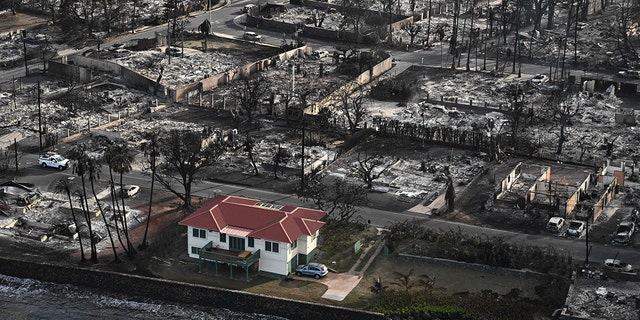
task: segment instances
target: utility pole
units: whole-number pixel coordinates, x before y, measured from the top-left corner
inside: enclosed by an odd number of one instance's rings
[[[170,25],[170,21],[168,22],[167,35],[167,45],[168,51],[167,49],[168,59],[168,64],[172,63],[171,62],[171,43],[170,36],[171,32]]]
[[[304,194],[304,186],[305,166],[305,122],[304,117],[305,113],[303,108],[302,113],[302,142],[301,173],[301,177],[300,194]]]
[[[18,162],[18,153],[17,140],[18,139],[14,138],[14,148],[15,166],[15,171],[17,172],[19,171]]]
[[[585,262],[585,266],[588,266],[589,264],[589,255],[590,251],[589,246],[589,217],[590,219],[589,215],[586,220],[586,237],[585,245],[586,243]]]
[[[27,56],[27,52],[25,39],[26,37],[27,31],[23,29],[21,32],[23,45],[24,62],[25,66],[25,76],[28,76],[29,74]]]
[[[41,154],[42,152],[42,125],[41,108],[40,89],[40,81],[38,81],[37,84],[37,91],[38,111],[38,115],[39,131],[38,129],[39,137],[39,150]]]

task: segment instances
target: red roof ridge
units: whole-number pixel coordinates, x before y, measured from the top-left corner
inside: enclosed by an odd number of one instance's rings
[[[220,231],[228,226],[251,231],[248,235],[269,240],[292,243],[296,239],[302,235],[312,235],[326,223],[320,221],[327,213],[319,210],[293,206],[269,205],[256,205],[262,203],[260,200],[226,195],[218,195],[206,203],[189,216],[181,220],[178,224],[216,231]]]

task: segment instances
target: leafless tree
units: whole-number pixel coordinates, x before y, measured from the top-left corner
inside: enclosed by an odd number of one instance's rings
[[[580,151],[579,162],[582,162],[584,156],[587,152],[592,153],[594,149],[598,146],[601,141],[600,140],[596,135],[586,133],[586,134],[581,135],[579,139],[577,141],[578,147],[579,145]]]
[[[346,119],[348,124],[348,130],[351,132],[355,132],[360,124],[368,113],[364,100],[365,97],[363,91],[360,89],[353,93],[352,94],[348,88],[344,87],[335,93],[339,100],[339,108]]]
[[[277,172],[280,166],[283,162],[287,161],[290,155],[288,153],[286,149],[284,149],[278,144],[276,150],[272,159],[274,164],[274,168],[273,171],[275,179],[278,179]]]
[[[255,146],[255,141],[248,133],[247,136],[243,145],[243,148],[247,153],[251,163],[254,170],[254,176],[256,176],[259,174],[258,169],[256,165],[255,160],[253,155],[253,151]]]
[[[558,142],[556,152],[557,156],[562,154],[563,146],[567,139],[566,127],[570,125],[572,120],[576,115],[581,114],[584,108],[584,102],[582,94],[571,95],[565,91],[559,91],[552,95],[547,101],[547,107],[557,128],[556,134],[558,138]]]
[[[636,0],[619,0],[619,11],[617,15],[618,30],[617,35],[617,48],[626,64],[629,65],[633,62],[639,61],[637,51],[630,39],[632,20],[633,22],[632,13],[637,11],[639,9],[640,5]]]
[[[359,185],[358,185],[339,178],[335,178],[329,182],[330,178],[314,171],[305,178],[305,185],[301,198],[307,199],[313,202],[317,208],[326,212],[328,217],[336,221],[349,221],[358,211],[358,205],[365,203],[367,191]]]
[[[406,32],[409,35],[410,39],[410,46],[413,46],[415,38],[422,30],[422,26],[414,23],[410,23],[412,24],[406,24],[402,26],[402,30]]]
[[[370,0],[341,0],[342,8],[342,13],[343,19],[341,23],[341,29],[344,29],[345,26],[350,26],[355,34],[360,34],[360,29],[364,22],[366,9],[370,8],[372,1]]]
[[[359,152],[358,155],[356,167],[355,166],[356,173],[365,183],[368,189],[371,189],[375,180],[376,180],[390,168],[394,163],[385,164],[384,157],[376,153],[368,155],[364,153]]]
[[[232,95],[238,102],[242,110],[245,114],[247,121],[250,126],[254,124],[254,114],[257,112],[261,102],[267,95],[270,91],[269,81],[261,75],[251,78],[244,78],[238,81],[234,81],[232,84]]]
[[[156,176],[157,181],[166,189],[175,195],[183,201],[183,209],[190,212],[194,209],[191,203],[192,191],[192,185],[200,180],[197,174],[204,168],[213,166],[217,161],[224,151],[221,145],[216,141],[210,142],[206,132],[195,132],[187,130],[171,130],[161,137],[159,146],[162,160],[158,165]],[[178,184],[181,188],[175,188]]]

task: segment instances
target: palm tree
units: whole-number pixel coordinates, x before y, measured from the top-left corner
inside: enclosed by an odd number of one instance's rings
[[[117,264],[120,262],[109,226],[104,213],[105,213],[95,191],[95,181],[100,178],[101,166],[100,161],[87,156],[85,159],[86,160],[87,176],[89,180],[91,186],[91,190],[95,200],[104,222],[107,233],[109,237],[114,256],[114,260]]]
[[[67,196],[69,203],[73,221],[76,227],[76,230],[78,235],[78,239],[80,247],[81,258],[81,262],[85,262],[86,258],[84,254],[83,246],[81,236],[80,227],[76,217],[73,205],[71,194],[71,185],[67,179],[60,179],[55,182],[54,189],[57,193],[65,192]]]
[[[134,158],[129,149],[128,145],[124,142],[119,144],[114,144],[109,147],[105,153],[105,157],[109,159],[109,169],[119,174],[120,184],[120,191],[124,190],[123,181],[123,174],[131,171]],[[127,254],[130,255],[136,253],[130,241],[128,233],[128,225],[126,217],[124,198],[122,195],[121,199],[122,203],[122,227],[127,243]]]
[[[379,275],[370,288],[370,291],[376,295],[384,293],[388,286],[384,285],[383,284]]]
[[[125,245],[122,240],[121,236],[118,222],[120,219],[119,215],[124,212],[124,208],[120,211],[120,206],[117,200],[117,191],[115,185],[113,174],[113,165],[114,159],[117,155],[117,148],[115,144],[110,144],[106,149],[104,155],[104,159],[107,164],[109,169],[110,183],[110,190],[112,206],[114,211],[113,217],[115,222],[116,233],[120,244],[127,256],[131,257],[131,253]]]
[[[414,287],[414,283],[411,278],[414,270],[413,267],[407,274],[398,271],[394,272],[395,276],[396,274],[397,282],[392,282],[392,284],[400,287],[404,289],[407,294],[411,288],[412,289]]]
[[[67,153],[67,157],[73,161],[72,172],[76,174],[81,178],[82,186],[82,191],[78,190],[78,194],[80,198],[90,237],[91,257],[90,259],[92,263],[98,263],[97,250],[93,233],[87,200],[85,179],[87,172],[87,166],[86,158],[89,158],[86,154],[86,144],[81,144],[74,147]]]
[[[159,136],[158,132],[152,131],[154,132],[147,132],[144,136],[148,141],[142,145],[142,149],[144,153],[147,158],[147,162],[151,171],[151,187],[149,199],[149,203],[148,212],[145,230],[142,242],[138,247],[140,250],[144,250],[148,247],[147,238],[150,221],[152,206],[153,202],[154,184],[156,175],[157,163],[157,158],[159,154]]]

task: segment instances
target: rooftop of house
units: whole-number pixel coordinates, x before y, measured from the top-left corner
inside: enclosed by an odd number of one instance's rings
[[[293,206],[286,206],[262,202],[260,200],[247,198],[223,195],[218,195],[199,208],[195,212],[179,222],[180,225],[188,226],[243,237],[251,237],[287,243],[291,243],[302,235],[312,235],[326,223],[320,221],[327,213],[323,211]]]

